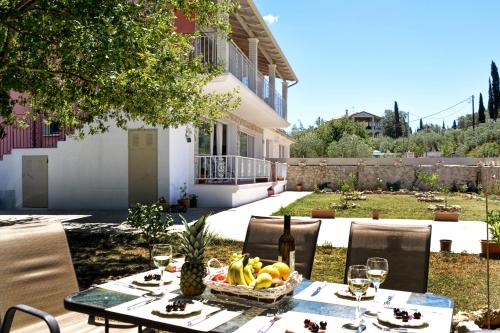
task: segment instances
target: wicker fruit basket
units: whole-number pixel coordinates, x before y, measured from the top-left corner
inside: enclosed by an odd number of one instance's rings
[[[211,269],[211,272],[204,279],[205,285],[209,287],[214,294],[219,294],[251,300],[259,303],[272,304],[276,303],[282,299],[285,296],[292,293],[295,288],[299,285],[302,280],[302,276],[296,271],[292,272],[287,280],[286,280],[284,285],[265,289],[256,289],[246,286],[236,285],[232,285],[225,282],[211,280],[213,277],[218,274],[227,272],[227,267],[222,267],[215,270]]]

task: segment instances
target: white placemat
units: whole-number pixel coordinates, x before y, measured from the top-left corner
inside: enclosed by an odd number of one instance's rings
[[[347,285],[332,283],[328,283],[319,293],[314,296],[311,296],[314,291],[323,283],[318,281],[313,283],[301,292],[294,296],[294,298],[309,301],[335,304],[356,307],[356,300],[338,297],[335,293],[339,290],[345,289]],[[390,305],[392,307],[404,306],[407,302],[411,294],[410,292],[396,291],[383,289],[379,289],[377,297],[380,303],[384,303],[390,295],[392,298]],[[373,299],[361,300],[361,307],[368,308],[373,306]]]
[[[114,281],[110,281],[103,284],[98,285],[98,287],[119,292],[140,296],[147,292],[147,290],[154,291],[158,290],[160,288],[157,286],[149,286],[137,285],[133,284],[133,281],[138,279],[146,274],[157,274],[160,272],[156,269],[145,272],[143,272],[133,275]],[[164,284],[164,288],[166,292],[171,292],[179,289],[180,281],[180,272],[172,273],[168,272],[164,272],[164,274],[171,282]],[[140,289],[138,289],[127,287],[127,284],[135,287]]]
[[[166,317],[156,315],[151,312],[162,300],[156,301],[134,309],[128,310],[127,307],[138,302],[140,300],[134,300],[105,310],[108,311],[123,314],[136,316],[142,318],[159,322],[178,326],[192,329],[204,332],[207,332],[227,322],[241,314],[241,312],[224,310],[195,325],[190,327],[187,325],[188,321],[201,315],[209,314],[220,309],[217,307],[204,304],[201,313],[196,314],[180,318]],[[179,296],[175,294],[166,294],[163,301],[177,297]]]

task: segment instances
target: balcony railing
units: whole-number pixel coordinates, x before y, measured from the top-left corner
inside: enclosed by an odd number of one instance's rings
[[[270,181],[271,175],[271,162],[266,160],[246,157],[233,155],[220,155],[215,156],[211,155],[205,156],[195,156],[195,183],[202,184],[235,184],[248,183],[265,182]]]
[[[246,86],[269,105],[279,116],[284,117],[284,110],[285,104],[279,92],[274,90],[274,99],[270,97],[270,93],[269,82],[266,77],[256,70],[255,66],[250,60],[239,48],[234,42],[221,39],[214,35],[203,35],[198,38],[195,43],[194,50],[195,55],[200,55],[205,63],[223,64],[224,59],[218,50],[224,47],[228,47],[228,59],[227,70],[236,77]],[[257,71],[256,79],[251,76]]]

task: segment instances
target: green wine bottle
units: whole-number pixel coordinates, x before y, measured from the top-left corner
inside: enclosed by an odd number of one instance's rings
[[[279,239],[279,251],[282,261],[286,263],[290,268],[292,272],[295,270],[295,241],[290,231],[291,229],[291,215],[284,215],[284,232]]]

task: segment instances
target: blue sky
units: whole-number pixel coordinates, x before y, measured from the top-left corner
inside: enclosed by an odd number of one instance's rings
[[[325,0],[310,1],[298,0],[254,0],[262,15],[266,17],[272,32],[282,48],[298,77],[300,82],[289,90],[289,122],[293,124],[301,120],[305,126],[312,124],[318,116],[327,119],[341,115],[348,109],[352,111],[366,111],[383,116],[384,109],[392,109],[394,101],[398,101],[399,109],[410,112],[411,127],[418,127],[418,118],[432,114],[455,104],[474,94],[476,98],[476,111],[480,91],[487,105],[488,81],[491,59],[500,67],[500,0],[467,1],[463,0]],[[455,118],[471,111],[471,103],[464,103],[459,106],[427,120],[441,125],[444,119],[449,127]]]

